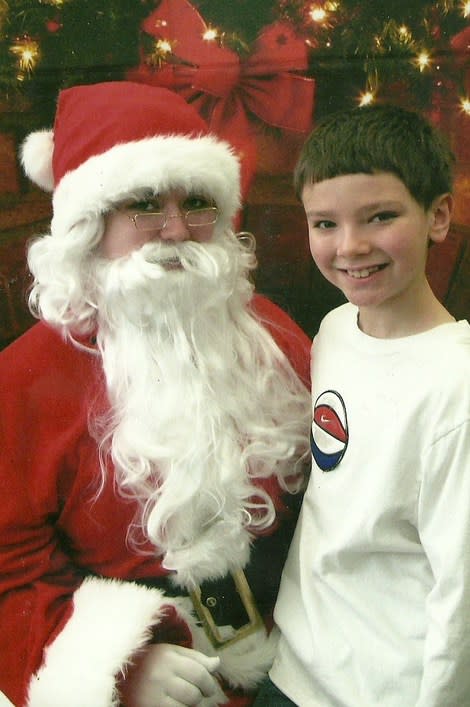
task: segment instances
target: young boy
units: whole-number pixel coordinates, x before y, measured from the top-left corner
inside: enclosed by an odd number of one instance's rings
[[[444,241],[450,224],[453,155],[443,139],[422,117],[396,107],[383,105],[344,112],[322,122],[307,140],[296,169],[295,185],[307,214],[311,253],[322,274],[343,292],[349,301],[325,316],[313,346],[313,420],[311,440],[313,469],[298,525],[284,571],[275,616],[282,636],[270,680],[257,699],[257,705],[298,705],[308,707],[462,707],[470,704],[470,467],[470,328],[467,321],[457,322],[433,294],[424,272],[429,245]]]

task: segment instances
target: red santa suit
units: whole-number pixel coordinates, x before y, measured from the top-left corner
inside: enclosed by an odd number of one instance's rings
[[[219,212],[213,238],[228,231],[239,206],[239,163],[229,145],[206,133],[205,124],[183,99],[163,89],[121,82],[71,88],[60,94],[54,131],[42,131],[27,138],[22,157],[26,173],[40,186],[54,190],[52,231],[29,249],[29,264],[34,276],[39,315],[50,324],[39,323],[0,354],[0,494],[0,688],[17,707],[116,707],[120,704],[119,686],[138,651],[150,642],[174,643],[220,657],[219,679],[232,704],[250,704],[249,692],[270,665],[274,649],[265,627],[258,624],[260,615],[269,627],[281,569],[295,517],[288,495],[282,496],[275,470],[252,480],[253,486],[267,490],[277,512],[277,520],[256,539],[256,527],[246,526],[246,513],[222,544],[213,532],[206,543],[223,547],[223,552],[206,547],[218,565],[216,571],[198,562],[196,588],[179,562],[169,570],[163,566],[163,552],[142,529],[138,540],[130,531],[142,510],[132,495],[123,495],[115,465],[101,456],[89,413],[110,406],[102,355],[89,335],[91,327],[82,327],[83,338],[79,346],[68,337],[67,320],[71,311],[80,325],[93,309],[89,295],[79,297],[65,271],[67,261],[76,263],[96,246],[101,216],[132,195],[150,187],[156,192],[174,189],[210,195]],[[280,349],[309,390],[310,340],[285,313],[265,298],[250,295],[243,300]],[[65,305],[57,304],[63,291],[68,298]]]
[[[111,475],[101,490],[99,486],[100,478],[97,445],[88,433],[88,411],[102,386],[100,362],[92,348],[89,352],[62,341],[56,332],[41,322],[0,354],[1,428],[0,490],[3,501],[0,513],[0,687],[17,707],[29,704],[33,707],[107,707],[115,704],[117,678],[136,650],[150,640],[191,645],[196,618],[169,587],[164,570],[153,548],[145,547],[139,552],[130,548],[126,534],[137,510],[132,502],[124,500],[115,490]],[[264,298],[256,298],[256,309],[266,321],[272,322],[272,335],[308,386],[310,340],[281,310]],[[271,567],[275,554],[258,552],[265,568],[257,571],[268,597],[256,600],[269,622],[277,587],[279,565]],[[279,508],[283,504],[276,482],[267,480]],[[280,545],[286,550],[290,532],[280,536]],[[227,546],[227,563],[231,555]]]

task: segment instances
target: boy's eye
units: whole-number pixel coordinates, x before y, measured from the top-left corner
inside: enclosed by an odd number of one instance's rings
[[[206,208],[212,206],[212,203],[206,198],[202,196],[198,195],[190,195],[182,202],[181,207],[184,211],[189,211]]]
[[[384,211],[376,214],[371,218],[371,222],[378,222],[378,223],[391,221],[399,215],[395,212],[391,211]]]
[[[312,223],[312,227],[315,229],[324,230],[333,229],[336,225],[336,223],[330,220],[325,219],[323,220],[319,220]]]

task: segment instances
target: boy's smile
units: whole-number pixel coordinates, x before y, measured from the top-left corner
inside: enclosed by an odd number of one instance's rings
[[[450,196],[439,197],[427,212],[412,196],[401,180],[393,174],[381,172],[372,174],[347,174],[315,183],[307,183],[301,193],[308,221],[310,249],[317,266],[327,280],[343,291],[348,300],[359,307],[361,328],[367,332],[378,336],[401,335],[409,330],[407,322],[414,322],[419,330],[424,317],[428,318],[427,307],[432,298],[425,271],[429,241],[444,240],[450,214]]]

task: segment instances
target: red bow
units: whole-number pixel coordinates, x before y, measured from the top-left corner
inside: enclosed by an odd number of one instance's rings
[[[186,0],[162,0],[158,8],[143,22],[142,29],[157,40],[167,41],[171,47],[171,61],[154,70],[144,63],[136,70],[129,72],[129,79],[165,86],[181,93],[187,101],[192,103],[216,133],[243,147],[245,153],[248,141],[253,141],[253,125],[250,119],[253,115],[268,124],[283,129],[305,133],[311,128],[315,85],[314,81],[291,72],[305,70],[308,66],[306,46],[287,22],[277,22],[266,27],[259,36],[249,57],[243,62],[233,50],[219,46],[217,40],[204,38],[210,29],[196,9]]]

